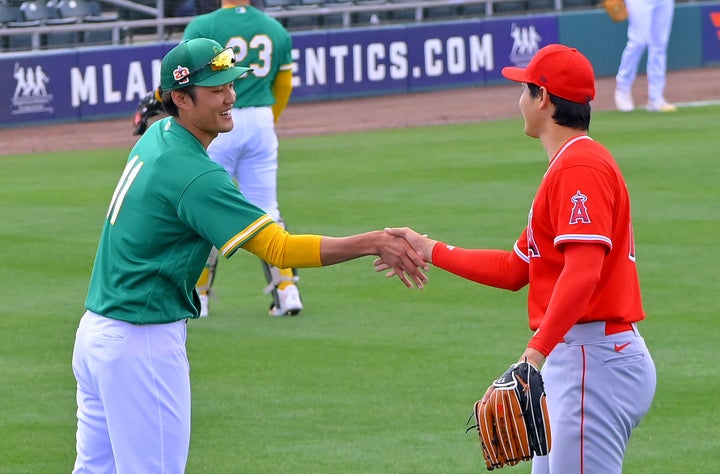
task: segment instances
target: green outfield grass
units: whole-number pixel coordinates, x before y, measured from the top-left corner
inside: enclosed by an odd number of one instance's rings
[[[189,474],[240,473],[361,473],[454,474],[486,472],[476,436],[465,432],[465,422],[488,383],[520,355],[530,334],[526,321],[525,292],[513,293],[482,287],[431,268],[431,281],[422,293],[373,272],[370,257],[333,267],[300,271],[305,311],[297,318],[269,318],[260,264],[255,257],[242,252],[219,266],[211,318],[190,322],[188,342],[193,388],[193,432],[188,470]],[[626,459],[626,473],[706,473],[720,452],[718,404],[720,391],[718,306],[720,211],[720,107],[702,107],[666,114],[601,112],[594,116],[591,133],[616,155],[632,194],[639,267],[648,319],[640,325],[658,366],[658,389],[652,411],[633,435]],[[2,270],[0,318],[0,474],[53,474],[70,472],[74,458],[75,396],[70,361],[75,329],[80,318],[101,222],[129,150],[99,151],[0,157],[0,259]],[[463,246],[510,248],[526,221],[528,207],[548,161],[538,141],[523,137],[521,119],[505,121],[282,140],[279,189],[282,213],[292,231],[340,236],[388,226],[409,225],[437,239]],[[529,462],[502,472],[529,473]]]

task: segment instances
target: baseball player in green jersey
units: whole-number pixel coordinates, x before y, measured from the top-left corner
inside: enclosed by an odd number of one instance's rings
[[[184,39],[202,37],[211,38],[223,45],[234,49],[239,65],[252,68],[253,72],[246,79],[235,83],[237,98],[232,111],[233,121],[239,126],[215,139],[208,149],[209,157],[224,167],[235,179],[241,191],[249,201],[267,212],[274,220],[282,225],[277,196],[278,142],[274,126],[288,102],[292,89],[292,77],[291,36],[279,22],[249,4],[249,0],[222,0],[220,8],[208,14],[197,16],[185,28]],[[264,291],[273,295],[269,313],[273,316],[296,315],[304,308],[296,284],[297,278],[293,269],[281,269],[262,262],[268,284]],[[208,293],[213,282],[218,256],[217,251],[212,251],[198,283],[198,291],[204,305],[202,314],[206,316],[208,309]]]
[[[232,112],[234,123],[238,125],[232,131],[219,135],[208,148],[209,157],[224,167],[235,180],[241,191],[249,201],[264,210],[277,222],[284,225],[280,214],[277,195],[278,142],[274,126],[288,103],[292,90],[291,36],[278,21],[252,6],[248,0],[222,0],[220,9],[195,17],[184,30],[184,39],[203,37],[213,39],[226,47],[234,49],[238,65],[251,68],[252,72],[244,80],[235,82],[236,100]],[[262,262],[267,284],[264,291],[273,295],[269,311],[270,316],[298,315],[303,307],[298,288],[296,271],[289,268],[282,269]],[[217,249],[213,248],[197,284],[202,306],[201,316],[209,315],[209,298],[218,259]],[[161,107],[161,90],[144,98],[139,107],[139,112],[148,103],[147,116],[153,116]],[[136,133],[142,133],[144,122],[141,111],[136,114]]]
[[[77,455],[73,473],[184,473],[189,447],[191,414],[189,368],[185,345],[186,320],[199,317],[200,301],[194,287],[213,245],[226,258],[241,248],[280,268],[326,266],[372,254],[392,263],[407,287],[422,287],[426,280],[423,260],[404,239],[379,231],[337,238],[314,235],[290,235],[269,214],[246,200],[224,168],[210,159],[206,150],[216,135],[232,130],[234,123],[231,111],[236,99],[233,83],[250,71],[235,64],[234,50],[209,39],[200,38],[182,42],[164,57],[161,66],[161,83],[166,117],[154,123],[134,146],[110,201],[102,229],[85,304],[86,310],[77,329],[72,364],[77,383]]]

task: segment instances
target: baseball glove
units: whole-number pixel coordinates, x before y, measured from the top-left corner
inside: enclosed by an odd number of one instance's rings
[[[551,435],[543,381],[541,375],[534,366],[526,362],[512,365],[504,374],[493,383],[494,389],[486,402],[477,401],[474,406],[474,412],[470,419],[475,418],[476,424],[467,429],[477,428],[486,465],[488,470],[515,465],[522,461],[528,461],[535,455],[547,455],[551,447]]]
[[[159,88],[151,92],[141,99],[136,109],[133,120],[133,127],[134,125],[133,135],[141,135],[146,131],[148,124],[148,120],[152,117],[162,112],[163,108],[160,88]]]
[[[604,0],[603,5],[607,13],[611,19],[615,22],[620,22],[626,20],[628,17],[626,6],[624,0]]]

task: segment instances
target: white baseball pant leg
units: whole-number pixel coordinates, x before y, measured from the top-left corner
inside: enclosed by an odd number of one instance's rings
[[[190,439],[191,402],[189,368],[185,346],[187,324],[184,320],[173,323],[150,325],[135,325],[97,315],[88,311],[83,315],[77,331],[72,364],[77,383],[77,424],[76,446],[77,454],[73,474],[128,474],[147,473],[184,474]]]
[[[648,103],[663,100],[666,81],[667,47],[671,30],[675,4],[673,0],[626,0],[629,18],[628,24],[627,43],[621,57],[621,61],[616,78],[617,90],[629,93],[636,78],[640,61],[646,49],[648,53],[647,68],[648,90]]]
[[[532,463],[532,474],[621,474],[624,455],[631,433],[650,408],[656,388],[656,375],[654,363],[643,339],[636,329],[606,336],[604,322],[575,325],[551,353],[542,369],[546,392],[552,439],[551,451],[547,456],[535,457]]]
[[[208,153],[212,160],[222,165],[236,180],[239,188],[248,201],[265,211],[277,222],[280,218],[277,194],[278,146],[278,141],[274,125],[274,120],[271,107],[249,107],[247,108],[232,108],[234,126],[232,130],[219,135],[208,148]]]
[[[661,101],[664,97],[664,92],[666,84],[667,56],[667,48],[671,31],[674,12],[674,1],[670,0],[664,0],[656,2],[651,13],[653,26],[648,47],[647,75],[648,83],[648,101],[652,103]]]

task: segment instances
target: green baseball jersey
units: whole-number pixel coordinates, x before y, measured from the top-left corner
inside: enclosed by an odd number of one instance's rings
[[[234,83],[237,96],[235,104],[236,108],[270,106],[276,102],[272,92],[272,85],[279,70],[291,70],[293,61],[291,55],[292,41],[288,32],[278,21],[252,6],[238,6],[230,8],[221,8],[210,13],[198,16],[187,25],[184,34],[184,40],[201,37],[213,39],[222,45],[234,48],[238,65],[253,68],[252,74]]]
[[[85,307],[96,314],[137,324],[165,323],[198,316],[200,305],[194,288],[213,244],[228,258],[242,245],[273,221],[266,213],[247,201],[224,169],[210,159],[201,143],[172,117],[166,117],[152,125],[135,145],[111,199],[100,237]]]

